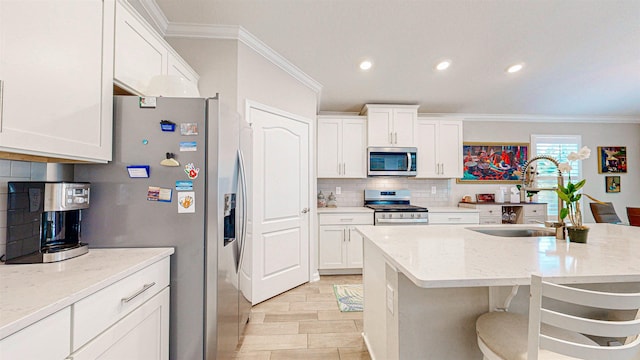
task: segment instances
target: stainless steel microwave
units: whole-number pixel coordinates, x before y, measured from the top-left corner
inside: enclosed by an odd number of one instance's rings
[[[416,163],[417,161],[417,148],[413,147],[368,147],[368,176],[417,176],[417,171]]]

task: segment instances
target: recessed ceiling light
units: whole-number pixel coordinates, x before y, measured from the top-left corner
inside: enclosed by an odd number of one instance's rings
[[[372,63],[371,61],[367,60],[363,61],[362,61],[359,66],[361,70],[366,70],[364,71],[371,69],[373,64]]]
[[[515,64],[508,67],[506,71],[509,73],[514,73],[518,72],[523,69],[524,65],[525,64],[520,63],[519,64]]]
[[[451,65],[451,61],[449,60],[443,60],[436,65],[436,69],[440,71],[446,70]]]

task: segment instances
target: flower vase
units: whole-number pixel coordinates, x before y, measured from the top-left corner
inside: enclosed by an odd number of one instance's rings
[[[567,227],[568,234],[569,240],[570,242],[581,243],[586,243],[587,241],[589,228]]]

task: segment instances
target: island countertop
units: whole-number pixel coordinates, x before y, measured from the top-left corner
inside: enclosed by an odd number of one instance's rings
[[[91,249],[87,254],[61,262],[38,264],[0,265],[0,339],[12,334],[80,300],[174,253],[174,248],[137,248],[115,249]]]
[[[584,244],[570,242],[549,237],[503,237],[488,235],[467,229],[483,227],[530,228],[537,225],[472,225],[404,226],[357,226],[358,231],[383,254],[389,264],[395,267],[419,287],[433,288],[520,285],[529,285],[531,273],[537,273],[563,283],[578,283],[640,281],[640,227],[608,224],[587,224],[590,228],[588,243]]]

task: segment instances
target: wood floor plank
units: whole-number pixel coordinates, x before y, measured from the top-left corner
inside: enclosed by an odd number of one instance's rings
[[[317,321],[299,322],[299,333],[308,333],[306,334],[315,333],[354,333],[358,332],[357,328],[353,320],[340,320],[336,321]]]
[[[360,320],[364,317],[362,312],[342,312],[338,310],[321,310],[317,312],[318,320]]]
[[[329,349],[314,349],[292,350],[279,350],[271,352],[271,356],[270,360],[336,360],[340,360],[340,356],[337,348],[331,348]]]
[[[297,302],[289,304],[289,311],[307,311],[330,310],[338,310],[339,308],[336,300],[335,302]]]
[[[308,334],[308,346],[311,350],[311,348],[342,347],[364,347],[364,341],[361,334],[355,333],[324,333],[322,334]]]
[[[270,312],[265,314],[264,322],[284,322],[299,321],[314,320],[318,320],[318,312],[314,311],[299,311],[295,312]]]
[[[295,334],[302,333],[299,330],[299,322],[272,322],[270,323],[265,323],[257,324],[249,323],[245,330],[244,335],[278,335]]]
[[[303,334],[297,334],[295,335],[249,335],[245,336],[241,347],[240,348],[240,352],[248,352],[260,350],[267,350],[298,349],[307,349],[307,335]]]

